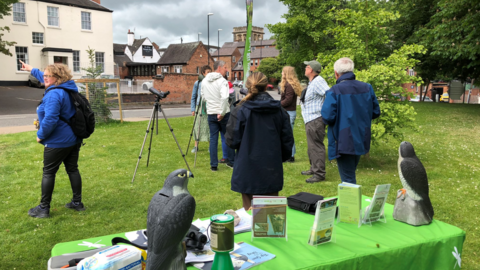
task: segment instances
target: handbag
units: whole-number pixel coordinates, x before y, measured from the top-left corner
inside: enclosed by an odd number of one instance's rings
[[[316,207],[317,202],[324,199],[324,197],[320,195],[304,192],[300,192],[296,194],[288,197],[287,199],[287,203],[290,208],[304,212],[310,214],[315,215]]]

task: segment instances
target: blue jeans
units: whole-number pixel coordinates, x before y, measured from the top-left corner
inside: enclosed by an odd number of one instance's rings
[[[296,111],[287,111],[287,113],[288,113],[290,117],[290,122],[292,127],[292,131],[293,133],[294,124],[296,117]],[[296,152],[295,143],[293,145],[292,152],[292,156],[293,158]]]
[[[210,163],[211,167],[218,167],[218,157],[217,153],[218,149],[218,135],[219,131],[224,137],[226,130],[226,126],[229,119],[230,113],[227,113],[221,121],[218,122],[217,115],[208,115],[208,121],[210,132],[210,144],[209,148],[210,154]],[[226,145],[227,158],[229,163],[233,165],[234,161],[234,154],[235,154],[234,150],[227,146]]]
[[[349,183],[356,184],[356,176],[355,172],[361,156],[359,155],[351,155],[341,154],[341,156],[335,160],[337,160],[337,162],[338,168],[342,183],[343,182],[345,182]]]
[[[224,133],[220,133],[221,137],[222,149],[222,158],[224,159],[228,159],[228,153],[227,149],[229,148],[226,144]]]

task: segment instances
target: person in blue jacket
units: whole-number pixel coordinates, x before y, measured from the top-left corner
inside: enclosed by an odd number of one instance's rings
[[[70,99],[69,95],[66,91],[78,92],[77,87],[67,66],[60,64],[47,65],[44,72],[20,61],[23,65],[21,70],[28,71],[41,82],[45,84],[46,89],[42,100],[37,108],[37,112],[39,121],[39,128],[37,132],[37,142],[44,145],[44,160],[43,173],[41,187],[41,200],[39,205],[29,210],[28,213],[31,217],[42,218],[49,217],[51,200],[55,182],[55,176],[61,164],[63,163],[70,180],[73,196],[71,201],[64,206],[79,211],[85,210],[84,206],[81,200],[82,194],[82,182],[78,167],[79,151],[83,140],[76,137],[68,123],[61,119],[70,119],[75,113],[75,108]]]
[[[247,210],[250,208],[253,195],[261,195],[278,196],[279,191],[283,190],[283,163],[291,157],[294,140],[289,115],[282,107],[281,102],[272,98],[266,91],[268,81],[265,75],[260,72],[254,72],[248,78],[246,84],[249,93],[234,107],[227,125],[226,142],[229,147],[237,150],[231,181],[231,190],[242,194],[243,207]]]
[[[327,91],[324,103],[321,112],[324,122],[328,127],[328,152],[329,160],[336,159],[339,172],[342,182],[346,182],[356,184],[356,177],[355,172],[361,156],[368,153],[370,149],[371,137],[371,126],[372,120],[380,116],[380,107],[373,89],[371,85],[363,82],[357,81],[354,72],[354,62],[349,58],[341,58],[335,62],[334,68],[336,84]]]

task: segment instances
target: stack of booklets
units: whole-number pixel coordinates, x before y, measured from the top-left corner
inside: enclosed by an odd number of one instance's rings
[[[337,207],[337,202],[338,198],[329,199],[318,201],[316,208],[314,223],[310,233],[310,237],[308,243],[313,246],[329,242],[331,241],[334,228],[335,214]]]
[[[251,268],[262,263],[270,260],[276,257],[275,255],[248,244],[241,242],[239,244],[239,248],[229,253],[235,270],[243,270]],[[210,262],[193,263],[193,266],[199,269],[204,270],[210,270],[213,264],[213,261],[208,261]]]
[[[361,186],[359,185],[343,182],[338,185],[338,198],[339,200],[338,205],[339,209],[338,218],[337,222],[342,222],[347,223],[361,225],[361,196],[362,198],[361,190]]]
[[[378,221],[380,218],[384,216],[383,213],[384,206],[386,202],[390,188],[391,184],[384,184],[382,185],[377,185],[375,191],[374,195],[369,206],[366,209],[363,219],[363,223],[370,223]]]

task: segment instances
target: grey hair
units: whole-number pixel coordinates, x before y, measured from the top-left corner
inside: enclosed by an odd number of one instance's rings
[[[214,71],[217,71],[218,67],[222,67],[226,64],[225,61],[219,60],[220,61],[215,61],[214,64]]]
[[[341,58],[335,62],[334,66],[334,70],[339,74],[343,74],[348,72],[352,72],[354,69],[354,63],[350,58],[346,57],[342,58]]]

